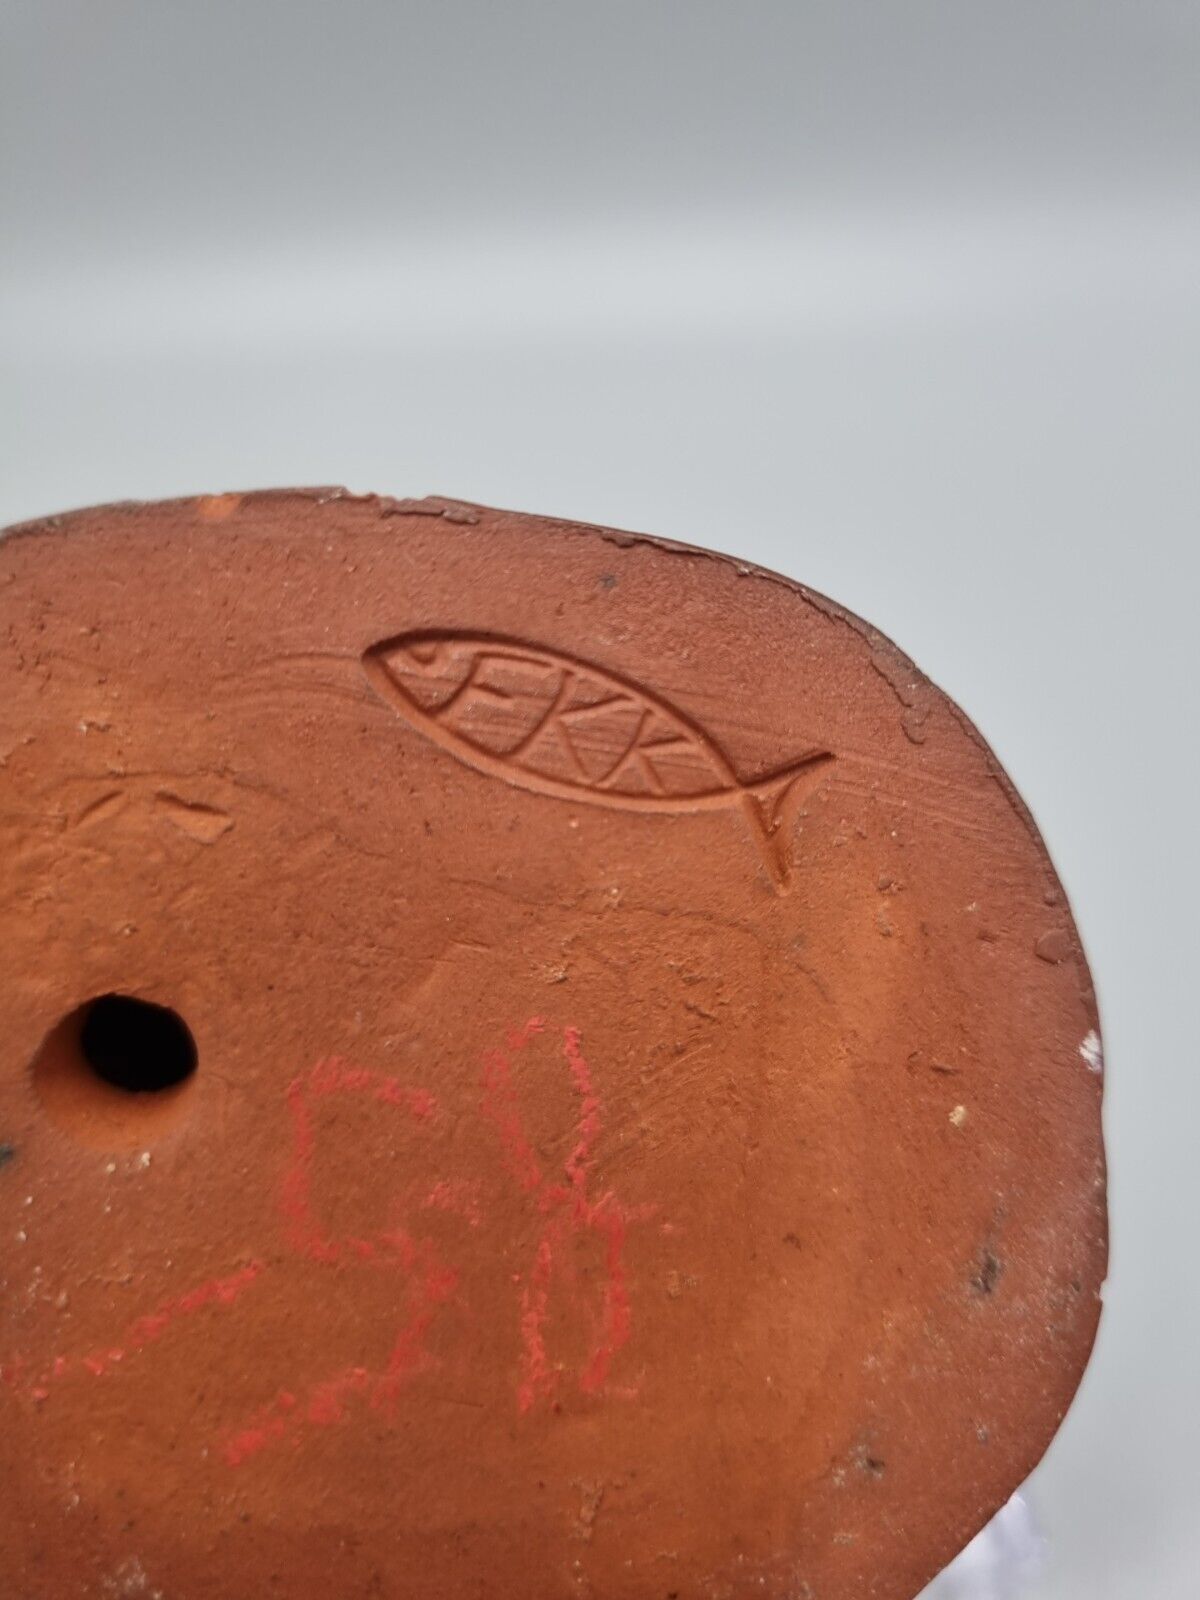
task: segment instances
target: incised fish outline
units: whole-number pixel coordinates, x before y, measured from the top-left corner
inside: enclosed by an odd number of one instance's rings
[[[492,634],[424,629],[399,635],[368,648],[362,659],[367,678],[380,697],[418,732],[468,766],[533,793],[630,812],[684,813],[740,808],[775,889],[785,892],[791,879],[790,836],[796,812],[833,752],[811,748],[767,775],[745,782],[711,735],[658,695],[608,669],[550,648]]]

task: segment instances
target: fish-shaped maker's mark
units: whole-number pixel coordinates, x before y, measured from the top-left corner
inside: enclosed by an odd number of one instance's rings
[[[763,777],[745,783],[709,734],[654,694],[604,668],[543,647],[495,636],[439,631],[405,633],[369,648],[362,659],[366,675],[379,696],[424,736],[476,770],[536,793],[631,812],[689,813],[740,807],[775,888],[785,893],[790,879],[789,838],[797,811],[821,767],[833,758],[828,749],[811,749]]]

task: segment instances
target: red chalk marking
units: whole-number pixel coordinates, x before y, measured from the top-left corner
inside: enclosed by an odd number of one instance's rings
[[[409,1272],[412,1310],[407,1322],[400,1328],[384,1369],[376,1373],[360,1366],[347,1367],[311,1385],[303,1399],[284,1389],[269,1405],[259,1410],[226,1440],[222,1454],[228,1465],[237,1467],[263,1450],[308,1427],[329,1426],[345,1420],[350,1399],[363,1395],[373,1409],[390,1412],[399,1393],[410,1378],[433,1362],[423,1344],[441,1306],[457,1288],[457,1274],[440,1261],[430,1241],[415,1242],[399,1232],[392,1234],[396,1265]]]
[[[603,1132],[603,1109],[582,1051],[580,1029],[568,1026],[563,1033],[563,1054],[580,1104],[575,1143],[564,1165],[565,1185],[546,1181],[524,1129],[512,1077],[512,1059],[495,1050],[484,1055],[482,1113],[498,1130],[506,1167],[521,1192],[534,1198],[539,1213],[549,1218],[538,1239],[527,1281],[521,1288],[519,1326],[523,1350],[522,1373],[517,1389],[518,1410],[526,1414],[540,1398],[553,1399],[561,1369],[550,1362],[545,1338],[550,1292],[557,1272],[556,1259],[572,1232],[595,1231],[603,1237],[605,1278],[599,1332],[577,1380],[583,1393],[598,1393],[604,1388],[613,1360],[631,1336],[632,1312],[624,1262],[624,1249],[630,1222],[644,1220],[644,1207],[633,1213],[622,1208],[610,1190],[593,1203],[588,1196],[593,1147]],[[519,1050],[544,1029],[541,1018],[509,1034],[509,1048]]]
[[[288,1084],[285,1100],[292,1127],[292,1155],[281,1182],[279,1206],[286,1242],[297,1255],[316,1264],[340,1269],[355,1262],[395,1272],[405,1280],[406,1311],[382,1371],[357,1365],[340,1368],[299,1394],[285,1387],[226,1438],[221,1454],[234,1467],[288,1438],[298,1448],[305,1430],[342,1423],[355,1399],[389,1414],[407,1383],[434,1362],[425,1342],[442,1308],[456,1293],[459,1274],[439,1257],[432,1241],[391,1226],[369,1237],[331,1237],[313,1213],[312,1174],[317,1155],[316,1106],[335,1094],[357,1095],[406,1114],[420,1126],[438,1113],[438,1102],[429,1092],[331,1056]],[[655,1205],[625,1208],[608,1189],[593,1201],[590,1192],[595,1147],[604,1133],[603,1109],[575,1026],[562,1030],[562,1054],[579,1106],[574,1142],[556,1182],[544,1173],[525,1128],[514,1078],[514,1062],[546,1029],[541,1017],[508,1031],[504,1048],[484,1054],[480,1114],[498,1134],[505,1171],[542,1220],[529,1269],[512,1277],[518,1292],[518,1329],[522,1354],[516,1402],[521,1413],[554,1396],[565,1367],[548,1353],[546,1336],[551,1295],[558,1283],[575,1281],[567,1244],[581,1233],[595,1232],[603,1243],[603,1285],[597,1332],[576,1378],[581,1392],[632,1398],[637,1390],[607,1384],[613,1363],[632,1335],[632,1309],[624,1258],[629,1227],[658,1215]],[[203,1310],[233,1307],[267,1270],[256,1259],[229,1276],[210,1279],[134,1319],[119,1343],[77,1356],[57,1355],[45,1371],[34,1374],[20,1355],[0,1366],[0,1383],[41,1403],[53,1385],[80,1372],[101,1378]],[[476,1179],[440,1179],[422,1194],[410,1189],[408,1199],[416,1208],[454,1214],[476,1229],[485,1218],[481,1182]],[[665,1221],[661,1232],[678,1231]]]
[[[208,1306],[232,1306],[257,1280],[265,1270],[264,1262],[254,1261],[230,1277],[212,1279],[181,1295],[164,1302],[153,1312],[140,1316],[127,1327],[120,1343],[77,1356],[56,1355],[46,1371],[33,1378],[26,1379],[22,1385],[32,1398],[40,1400],[48,1397],[53,1384],[81,1372],[97,1377],[105,1376],[111,1368],[156,1342],[180,1322]],[[20,1374],[28,1365],[20,1358],[0,1371],[12,1387],[17,1387]]]
[[[602,1333],[590,1360],[579,1380],[585,1392],[596,1392],[604,1387],[613,1359],[628,1341],[632,1327],[632,1314],[623,1256],[627,1232],[627,1218],[608,1194],[589,1214],[589,1225],[599,1229],[606,1237],[606,1257],[607,1281],[604,1294]]]
[[[546,1350],[544,1334],[550,1285],[553,1277],[553,1257],[551,1240],[544,1235],[538,1244],[531,1275],[531,1284],[522,1290],[520,1327],[525,1352],[524,1375],[517,1392],[519,1410],[523,1413],[531,1409],[540,1394],[552,1395],[556,1376],[550,1366]]]
[[[601,1131],[601,1105],[592,1085],[590,1070],[582,1054],[579,1029],[570,1026],[564,1032],[564,1052],[581,1101],[580,1139],[567,1166],[575,1193],[575,1221],[602,1233],[606,1242],[605,1260],[607,1276],[604,1294],[601,1335],[579,1382],[586,1392],[595,1392],[603,1387],[615,1355],[628,1341],[632,1326],[632,1315],[624,1259],[624,1249],[630,1222],[641,1218],[621,1207],[612,1191],[607,1192],[593,1205],[588,1202],[586,1164],[595,1138]]]
[[[329,1058],[316,1064],[307,1075],[295,1078],[285,1092],[294,1132],[292,1162],[284,1177],[280,1203],[287,1241],[294,1251],[322,1264],[334,1265],[350,1254],[361,1260],[370,1260],[391,1249],[390,1237],[382,1232],[373,1239],[348,1238],[337,1242],[322,1231],[314,1216],[311,1201],[311,1171],[317,1146],[312,1103],[336,1094],[360,1094],[389,1107],[406,1111],[419,1123],[427,1121],[437,1110],[437,1101],[425,1090],[412,1090],[395,1079],[352,1067],[339,1058]]]
[[[388,1228],[371,1237],[334,1238],[322,1229],[312,1209],[311,1178],[317,1143],[312,1104],[334,1094],[362,1095],[425,1122],[438,1108],[432,1095],[330,1057],[290,1084],[286,1094],[293,1130],[293,1158],[281,1185],[280,1206],[287,1242],[296,1253],[320,1265],[338,1267],[349,1261],[375,1264],[402,1274],[408,1282],[409,1318],[399,1327],[384,1369],[378,1373],[361,1366],[346,1367],[312,1385],[300,1403],[290,1391],[257,1412],[226,1441],[222,1455],[234,1467],[308,1426],[331,1426],[345,1419],[350,1399],[364,1395],[374,1409],[389,1410],[405,1383],[431,1361],[424,1343],[441,1305],[453,1295],[458,1275],[440,1260],[430,1240],[415,1241],[403,1228]],[[466,1191],[436,1185],[426,1198],[427,1207],[455,1210],[470,1200]]]
[[[526,1047],[532,1040],[543,1032],[545,1027],[545,1019],[540,1016],[533,1016],[524,1025],[510,1029],[506,1037],[506,1042],[510,1050],[518,1051]]]
[[[566,1172],[581,1205],[586,1205],[587,1165],[593,1143],[601,1131],[601,1103],[593,1088],[589,1068],[581,1053],[579,1029],[569,1026],[564,1032],[564,1051],[575,1087],[580,1097],[579,1139],[566,1164]]]
[[[518,1100],[512,1081],[512,1059],[499,1050],[485,1052],[483,1059],[484,1096],[480,1112],[496,1127],[509,1170],[522,1190],[535,1193],[543,1183],[541,1169],[523,1129]],[[514,1053],[525,1048],[543,1029],[542,1018],[533,1018],[521,1029],[510,1030],[506,1041]]]

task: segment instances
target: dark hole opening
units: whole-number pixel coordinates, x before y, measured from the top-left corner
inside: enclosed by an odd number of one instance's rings
[[[94,1001],[87,1011],[79,1040],[83,1058],[100,1079],[117,1088],[132,1093],[156,1093],[173,1087],[187,1079],[197,1069],[197,1050],[193,1037],[180,1017],[168,1008],[127,996],[108,994]]]

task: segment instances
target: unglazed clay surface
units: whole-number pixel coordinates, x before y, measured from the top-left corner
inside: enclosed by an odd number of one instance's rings
[[[561,1598],[565,1600],[912,1600],[1037,1462],[1070,1402],[1094,1338],[1106,1257],[1100,1041],[1089,975],[1064,895],[1030,818],[972,725],[886,639],[835,605],[771,573],[648,538],[440,501],[396,502],[329,489],[107,507],[12,530],[0,545],[0,1237],[0,1571],[21,1600],[146,1594],[164,1600]],[[199,1067],[162,1094],[131,1093],[88,1074],[78,1040],[89,1002],[115,992],[171,1007],[192,1031]]]

